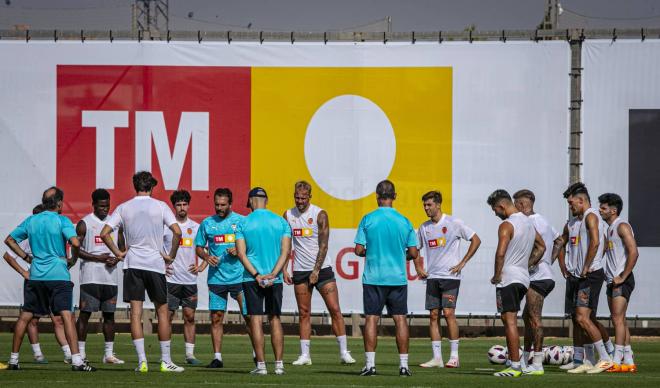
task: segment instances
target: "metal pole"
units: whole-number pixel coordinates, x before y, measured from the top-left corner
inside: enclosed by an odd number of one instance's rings
[[[569,184],[580,181],[582,165],[581,156],[581,137],[582,133],[581,122],[581,107],[582,103],[581,80],[581,74],[582,70],[581,61],[581,53],[582,43],[584,36],[581,31],[573,31],[570,41],[571,52],[570,93],[571,98],[569,107],[570,113],[569,153]]]

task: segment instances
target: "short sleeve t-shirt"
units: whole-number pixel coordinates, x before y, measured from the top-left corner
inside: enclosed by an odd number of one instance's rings
[[[195,250],[194,239],[198,230],[199,224],[191,219],[187,219],[184,223],[177,222],[182,232],[182,236],[180,240],[176,258],[171,265],[172,271],[172,275],[166,280],[171,283],[192,285],[197,284],[197,274],[190,273],[189,267],[195,264],[197,258]],[[165,252],[169,252],[171,248],[173,234],[168,227],[164,227],[164,248]]]
[[[362,278],[363,284],[390,286],[407,285],[406,262],[406,251],[408,247],[417,247],[417,240],[415,231],[410,221],[396,210],[389,207],[381,207],[365,215],[360,222],[354,242],[366,247],[366,255],[365,266]]]
[[[532,222],[536,231],[537,231],[543,240],[546,248],[544,253],[541,259],[535,268],[530,268],[530,281],[551,280],[553,279],[552,268],[552,255],[554,240],[560,236],[559,234],[541,214],[533,214],[528,217]]]
[[[122,226],[128,251],[124,259],[124,269],[133,268],[165,274],[165,263],[162,256],[163,249],[164,233],[163,225],[170,226],[177,222],[171,209],[163,202],[147,196],[137,196],[132,199],[119,205],[106,223],[114,229]]]
[[[208,217],[201,222],[195,240],[195,246],[203,247],[207,247],[210,255],[217,257],[219,261],[218,266],[209,266],[207,284],[222,285],[238,284],[242,282],[244,268],[238,257],[228,253],[226,249],[235,247],[236,233],[239,224],[244,216],[232,211],[227,217],[223,218],[216,215]]]
[[[66,255],[66,243],[72,238],[77,236],[72,222],[66,217],[51,211],[46,211],[30,216],[19,225],[10,235],[19,243],[29,238],[33,259],[30,269],[30,279],[44,281],[70,281],[70,275],[68,269]]]
[[[425,222],[418,228],[418,236],[419,248],[425,248],[426,268],[429,279],[461,279],[461,273],[451,274],[451,268],[455,267],[462,259],[460,256],[460,240],[471,240],[475,233],[472,229],[465,225],[463,221],[450,215],[443,214],[438,222],[434,223],[431,219]]]
[[[271,273],[280,255],[282,238],[286,237],[291,238],[291,230],[286,220],[282,217],[266,209],[257,209],[244,218],[238,225],[236,233],[236,240],[245,240],[247,257],[250,262],[261,275]],[[247,282],[254,281],[254,277],[244,268],[243,278],[243,282]],[[280,272],[275,280],[275,283],[282,283],[282,273]]]

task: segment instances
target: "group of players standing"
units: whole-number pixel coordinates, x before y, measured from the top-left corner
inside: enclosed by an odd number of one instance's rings
[[[191,196],[186,190],[175,191],[170,198],[175,211],[150,196],[157,182],[149,172],[137,172],[132,179],[137,196],[118,206],[110,216],[110,194],[101,188],[92,193],[93,212],[82,219],[75,228],[62,214],[63,192],[54,186],[45,191],[42,199],[43,213],[38,208],[4,240],[11,250],[4,257],[25,279],[23,308],[16,325],[8,369],[18,370],[18,352],[27,329],[37,362],[44,361],[36,337],[36,318],[51,314],[58,339],[74,371],[96,371],[86,358],[85,341],[90,314],[102,310],[105,341],[104,363],[124,363],[113,353],[114,313],[118,294],[116,268],[121,261],[123,268],[123,300],[130,304],[131,332],[138,359],[137,372],[148,372],[142,325],[142,311],[146,292],[156,308],[162,372],[181,372],[185,369],[173,363],[170,354],[171,323],[175,311],[183,307],[186,364],[200,365],[194,354],[198,275],[208,267],[209,306],[214,357],[208,368],[223,368],[221,352],[224,316],[229,295],[238,302],[251,339],[255,366],[251,374],[267,375],[264,352],[263,317],[268,316],[277,374],[284,374],[281,315],[283,283],[293,284],[300,317],[300,355],[293,365],[310,365],[311,309],[312,290],[317,288],[330,314],[342,364],[356,363],[349,352],[335,277],[327,257],[330,225],[327,212],[311,203],[312,186],[302,180],[294,185],[295,206],[279,216],[267,209],[268,196],[263,188],[255,187],[248,193],[248,217],[232,211],[232,192],[224,187],[214,191],[215,214],[198,224],[187,217]],[[583,184],[574,184],[565,193],[572,215],[560,236],[543,217],[533,212],[534,194],[528,190],[518,191],[512,199],[505,190],[496,190],[486,201],[503,221],[499,228],[493,283],[497,288],[497,306],[505,326],[511,366],[495,376],[543,375],[542,358],[543,332],[541,322],[542,301],[554,288],[551,266],[557,257],[567,284],[567,308],[575,323],[575,354],[569,373],[635,370],[624,314],[634,285],[632,273],[638,254],[630,225],[618,218],[623,202],[615,193],[600,196],[600,214],[590,206],[589,195]],[[355,239],[355,255],[365,257],[363,282],[365,368],[359,373],[363,376],[376,375],[375,360],[377,324],[385,306],[395,322],[400,376],[412,376],[408,362],[407,287],[406,260],[413,260],[418,277],[426,280],[426,307],[430,312],[430,330],[433,358],[419,366],[459,368],[459,331],[455,313],[462,269],[479,248],[480,237],[460,219],[441,212],[442,194],[434,190],[421,197],[428,220],[415,231],[410,221],[392,207],[397,195],[392,181],[380,181],[376,189],[378,208],[362,218]],[[608,299],[616,332],[615,347],[594,316],[603,280],[608,279]],[[81,258],[79,318],[74,324],[72,284],[68,270]],[[447,364],[442,362],[439,315],[445,317],[451,351]],[[525,347],[523,357],[519,353],[517,315],[524,296]],[[460,255],[460,240],[471,241],[465,256]],[[16,263],[18,257],[31,264],[29,272]],[[596,347],[601,361],[590,360]],[[66,241],[72,246],[68,259],[65,250]],[[292,273],[288,272],[288,260],[293,258]],[[419,253],[424,247],[426,260]]]

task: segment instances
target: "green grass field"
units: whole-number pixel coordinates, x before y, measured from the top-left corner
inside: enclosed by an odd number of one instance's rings
[[[361,377],[357,375],[364,362],[361,339],[350,339],[350,348],[357,363],[353,366],[340,366],[334,337],[312,338],[312,366],[296,367],[289,364],[297,357],[299,347],[297,337],[286,337],[285,342],[286,376],[252,376],[247,374],[253,366],[248,338],[244,336],[226,336],[223,348],[224,369],[210,370],[200,367],[185,366],[183,362],[184,349],[182,335],[173,336],[173,360],[187,369],[182,374],[166,374],[158,372],[159,345],[156,336],[147,337],[147,354],[151,371],[145,375],[133,372],[137,359],[129,334],[117,335],[114,352],[128,363],[117,366],[107,366],[100,363],[103,347],[103,336],[90,334],[87,341],[87,355],[91,362],[101,370],[95,373],[74,373],[62,361],[62,354],[51,334],[41,334],[42,350],[50,362],[47,366],[32,363],[32,353],[26,337],[21,352],[21,371],[0,371],[0,387],[14,386],[33,387],[40,385],[49,387],[85,385],[102,386],[126,386],[134,384],[144,386],[206,386],[210,385],[255,386],[287,384],[301,386],[430,386],[518,386],[553,387],[574,383],[582,387],[622,384],[638,387],[660,387],[660,339],[636,339],[633,344],[639,372],[635,374],[568,375],[554,366],[546,366],[546,376],[510,379],[496,378],[491,375],[501,366],[488,364],[486,353],[492,344],[504,344],[504,338],[463,339],[460,346],[461,369],[423,369],[415,366],[431,357],[429,340],[417,339],[411,340],[410,359],[413,376],[405,379],[398,376],[398,356],[393,338],[380,338],[376,360],[379,376]],[[206,365],[212,357],[209,336],[197,336],[196,356]],[[0,358],[4,362],[9,358],[11,334],[3,332],[0,336]],[[568,344],[568,339],[547,339],[546,344]],[[267,352],[269,373],[273,368],[272,352]],[[443,340],[443,353],[446,362],[448,355],[448,343]]]

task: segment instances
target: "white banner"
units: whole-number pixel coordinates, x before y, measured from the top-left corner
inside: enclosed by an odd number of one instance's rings
[[[562,193],[568,180],[567,146],[570,51],[566,42],[534,42],[461,42],[402,44],[301,44],[114,42],[0,42],[0,136],[0,178],[4,200],[0,205],[0,235],[5,236],[30,212],[45,188],[56,183],[65,190],[65,213],[75,221],[91,211],[89,195],[95,187],[111,188],[113,207],[131,197],[130,176],[137,168],[151,168],[160,181],[156,196],[166,201],[171,190],[181,187],[192,189],[191,217],[198,221],[213,212],[212,193],[216,187],[229,186],[235,193],[234,209],[241,214],[249,186],[261,185],[268,191],[270,208],[279,214],[293,205],[293,182],[305,178],[314,185],[312,201],[327,210],[332,228],[329,253],[337,276],[342,312],[362,312],[361,273],[364,261],[352,253],[354,233],[360,217],[375,208],[375,184],[386,177],[397,185],[398,198],[394,205],[418,227],[425,219],[420,197],[427,191],[439,188],[443,193],[443,210],[464,220],[482,239],[482,247],[464,269],[457,314],[495,314],[495,287],[491,285],[498,221],[485,200],[494,189],[532,189],[537,195],[537,212],[545,215],[557,229],[562,228],[567,212]],[[4,263],[0,267],[0,305],[17,305],[22,303],[22,280]],[[409,311],[423,315],[425,284],[418,280],[409,281]],[[560,280],[544,306],[546,315],[563,315],[564,285]],[[293,287],[285,286],[284,311],[296,311]],[[200,279],[200,309],[208,306],[204,274]],[[326,311],[321,298],[315,292],[312,311]],[[77,268],[72,271],[72,279],[78,280]]]
[[[598,205],[597,196],[607,192],[619,193],[624,202],[621,218],[630,220],[640,246],[638,263],[634,271],[636,286],[630,301],[627,316],[660,317],[660,304],[653,302],[660,293],[660,284],[656,281],[660,275],[660,268],[655,261],[660,257],[660,248],[654,238],[659,234],[653,228],[657,225],[655,209],[660,173],[657,160],[653,159],[657,153],[658,142],[653,136],[660,131],[660,56],[660,40],[640,40],[588,40],[583,43],[582,60],[584,69],[582,78],[583,96],[582,114],[584,181],[589,189],[594,206]],[[607,312],[607,299],[602,295],[598,312]]]

